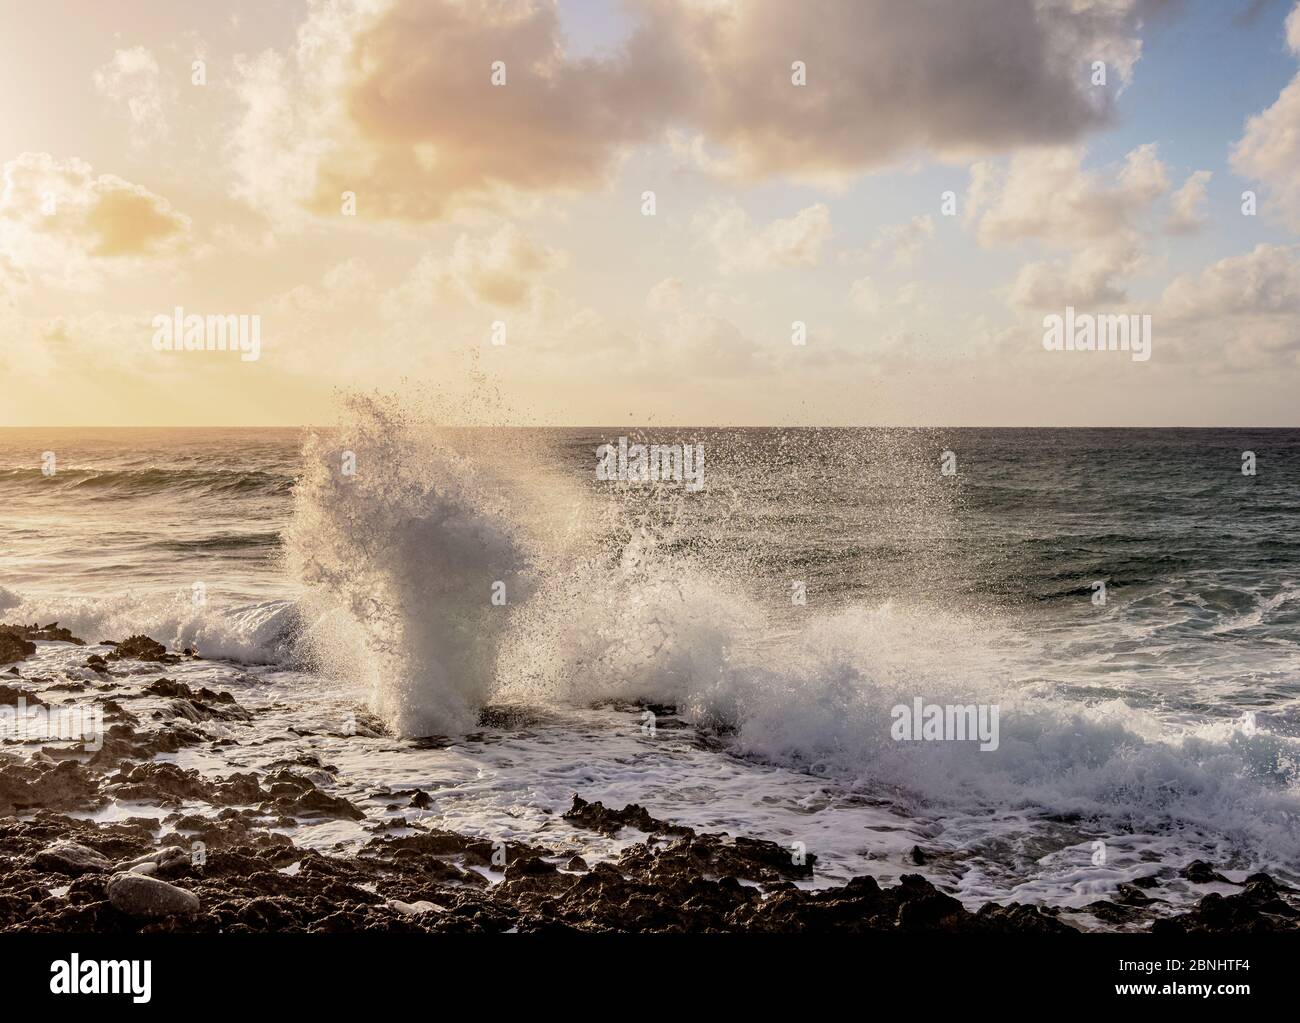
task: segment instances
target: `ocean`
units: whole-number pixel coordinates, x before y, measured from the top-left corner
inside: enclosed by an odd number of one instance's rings
[[[216,774],[263,768],[288,754],[313,753],[338,766],[337,792],[362,806],[370,823],[404,813],[389,794],[418,786],[434,797],[425,815],[466,834],[543,841],[599,860],[633,841],[578,833],[559,817],[574,793],[703,829],[770,839],[817,854],[816,886],[919,872],[972,906],[993,899],[1081,907],[1161,868],[1171,875],[1162,897],[1189,905],[1202,893],[1174,877],[1191,860],[1209,860],[1235,881],[1258,869],[1300,882],[1300,429],[435,429],[379,401],[354,403],[350,420],[334,429],[9,429],[0,431],[0,621],[60,623],[91,643],[138,633],[203,654],[168,675],[231,692],[259,713],[221,748],[184,749],[166,758]],[[702,484],[598,480],[598,447],[619,442],[703,447]],[[896,708],[973,706],[997,717],[997,748],[962,738],[898,738]],[[369,836],[359,821],[301,823],[294,842],[322,849],[354,849]],[[161,812],[122,804],[97,813],[96,820]]]

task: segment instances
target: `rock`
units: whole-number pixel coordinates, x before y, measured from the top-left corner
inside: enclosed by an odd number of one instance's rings
[[[177,915],[194,915],[200,910],[200,900],[192,893],[160,879],[132,872],[122,872],[114,875],[108,883],[105,890],[111,904],[121,912],[138,917],[163,917]]]
[[[586,860],[581,855],[573,855],[566,864],[566,869],[570,871],[579,871],[584,872],[590,869]]]
[[[924,865],[929,859],[918,845],[914,845],[908,855],[908,860],[914,865]]]
[[[76,761],[68,760],[54,766],[47,760],[14,761],[7,762],[0,756],[0,817],[28,810],[85,810],[97,808],[107,801],[99,792],[99,780]]]
[[[114,649],[108,656],[108,660],[134,659],[149,662],[168,662],[168,658],[180,659],[173,655],[168,655],[165,647],[160,643],[144,635],[135,635],[115,645]]]
[[[417,791],[411,798],[409,805],[416,808],[423,809],[427,809],[432,806],[432,799],[424,791]]]
[[[66,642],[76,645],[85,645],[83,641],[73,636],[69,630],[58,628],[58,622],[43,627],[36,625],[6,624],[0,625],[0,663],[23,660],[37,651],[33,641]]]
[[[446,913],[447,908],[425,900],[409,903],[394,899],[390,899],[387,903],[389,907],[394,909],[406,916],[416,916],[420,914],[429,912]]]
[[[22,661],[36,652],[35,644],[25,639],[10,626],[0,626],[0,663],[5,663]]]
[[[649,834],[689,835],[694,833],[690,829],[670,824],[652,817],[645,808],[637,804],[629,804],[620,810],[605,808],[601,802],[587,802],[575,793],[571,808],[562,815],[564,819],[580,827],[614,837],[625,827],[631,827]]]
[[[0,684],[0,705],[9,705],[16,706],[20,698],[26,707],[45,707],[49,705],[35,693],[20,687],[16,687],[5,684]]]
[[[175,876],[188,870],[191,863],[191,854],[179,846],[169,845],[124,862],[118,864],[115,869],[120,872],[131,871],[150,875]]]
[[[556,865],[538,856],[524,856],[506,864],[505,875],[508,879],[513,879],[523,876],[541,876],[557,874],[558,870]]]
[[[1207,863],[1201,860],[1194,860],[1180,872],[1180,876],[1193,883],[1198,884],[1219,883],[1232,884],[1227,878],[1217,872]]]
[[[94,850],[71,841],[59,841],[39,851],[29,860],[28,865],[34,869],[74,876],[90,873],[100,873],[109,871],[112,865],[108,859]]]

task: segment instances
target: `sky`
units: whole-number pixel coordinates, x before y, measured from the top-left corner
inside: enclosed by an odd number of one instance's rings
[[[269,426],[332,422],[348,391],[433,393],[449,419],[531,425],[1300,426],[1300,7],[1291,0],[358,0],[178,4],[168,0],[0,0],[0,426]],[[1069,308],[1084,317],[1149,316],[1150,359],[1125,351],[1047,350],[1046,325]],[[215,351],[222,325],[242,322],[260,339],[256,351]],[[167,334],[178,313],[196,323],[189,347]]]

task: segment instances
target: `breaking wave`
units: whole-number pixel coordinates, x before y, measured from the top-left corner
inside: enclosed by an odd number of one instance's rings
[[[693,554],[674,526],[679,503],[707,495],[661,499],[625,486],[591,494],[590,478],[548,483],[547,501],[566,506],[562,529],[503,481],[509,475],[406,407],[376,399],[357,399],[341,432],[312,438],[286,544],[293,572],[304,588],[302,641],[319,670],[368,683],[377,710],[400,735],[459,734],[474,729],[480,707],[492,700],[584,705],[612,699],[675,705],[687,719],[722,736],[733,752],[884,794],[904,805],[959,808],[974,815],[1013,812],[1086,820],[1100,830],[1195,832],[1256,862],[1300,866],[1300,744],[1284,715],[1262,713],[1248,723],[1227,712],[1174,719],[1124,694],[1085,699],[1053,681],[1054,664],[1034,642],[994,616],[908,602],[852,603],[829,610],[785,606],[779,615],[746,581]],[[995,704],[1000,710],[1000,748],[984,753],[972,742],[895,742],[890,735],[891,709],[918,697],[935,704]],[[355,455],[355,476],[340,471],[345,451]],[[565,486],[586,499],[569,502],[556,488]]]

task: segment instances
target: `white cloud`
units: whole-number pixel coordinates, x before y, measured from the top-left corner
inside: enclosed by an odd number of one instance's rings
[[[191,220],[173,208],[168,200],[112,174],[96,175],[90,165],[79,159],[59,160],[47,153],[25,153],[3,165],[3,189],[0,193],[0,255],[27,276],[70,287],[95,287],[106,271],[129,272],[146,260],[159,260],[174,256],[189,239]]]
[[[163,105],[159,65],[153,54],[142,45],[129,49],[115,51],[113,58],[94,73],[93,80],[97,90],[107,98],[125,105],[131,123],[133,140],[142,144],[158,140],[167,134],[168,126]]]
[[[696,217],[695,226],[703,240],[715,250],[721,272],[758,271],[781,267],[814,266],[820,263],[823,250],[832,233],[830,210],[825,204],[819,203],[801,210],[792,217],[775,220],[761,228],[756,228],[746,213],[734,202],[712,205]]]
[[[1268,199],[1275,208],[1278,217],[1294,231],[1300,232],[1300,72],[1286,85],[1273,105],[1248,120],[1243,136],[1232,149],[1230,163],[1234,171],[1263,185]],[[1287,40],[1291,51],[1300,57],[1300,4],[1296,4],[1286,21]]]
[[[1170,233],[1179,234],[1196,233],[1205,226],[1206,189],[1212,173],[1201,169],[1189,175],[1184,184],[1170,198],[1170,213],[1165,226]]]
[[[1300,364],[1300,246],[1259,245],[1249,253],[1219,260],[1198,273],[1182,275],[1166,287],[1156,315],[1157,324],[1176,333],[1186,358],[1194,358],[1203,368],[1225,365],[1240,368]]]
[[[1083,149],[1074,147],[1019,154],[1011,158],[1004,173],[984,163],[973,166],[968,197],[967,221],[974,224],[981,243],[987,246],[1037,242],[1064,255],[1028,262],[1020,270],[1010,292],[1013,305],[1035,307],[1122,301],[1126,298],[1127,279],[1141,266],[1145,253],[1144,240],[1155,204],[1169,192],[1168,172],[1152,143],[1134,148],[1111,175],[1083,168]]]
[[[621,46],[600,57],[568,58],[557,8],[540,0],[429,3],[424,0],[340,0],[312,6],[292,51],[264,53],[239,65],[244,110],[233,136],[235,194],[282,217],[294,206],[322,215],[336,212],[341,191],[358,191],[361,217],[415,221],[445,218],[463,206],[506,206],[520,195],[602,189],[631,149],[671,138],[693,138],[691,152],[714,172],[751,180],[782,176],[828,179],[884,166],[924,151],[946,157],[1073,141],[1110,121],[1111,110],[1078,72],[1080,53],[1107,60],[1123,80],[1132,74],[1145,0],[1007,0],[991,5],[940,0],[748,1],[632,0],[633,30]],[[807,65],[807,85],[792,85],[789,68],[795,58]],[[495,60],[505,63],[506,84],[493,87],[488,74]]]

